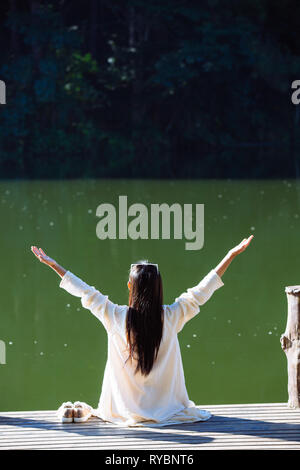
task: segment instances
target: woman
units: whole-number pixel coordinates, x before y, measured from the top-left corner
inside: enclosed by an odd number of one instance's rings
[[[90,310],[103,324],[108,334],[108,354],[102,387],[102,392],[97,410],[93,410],[88,405],[79,402],[63,404],[60,410],[63,421],[85,421],[92,413],[103,420],[123,426],[159,426],[210,419],[210,412],[198,409],[188,397],[185,384],[183,368],[177,335],[188,321],[199,312],[199,306],[204,304],[212,295],[214,291],[223,285],[221,278],[233,259],[247,248],[253,237],[252,235],[230,250],[221,262],[196,286],[186,291],[170,305],[164,305],[161,276],[157,265],[145,262],[141,262],[131,266],[128,284],[129,292],[129,306],[114,304],[104,295],[65,269],[35,246],[30,247],[38,259],[56,271],[61,278],[60,287],[76,297],[80,297],[82,306]]]

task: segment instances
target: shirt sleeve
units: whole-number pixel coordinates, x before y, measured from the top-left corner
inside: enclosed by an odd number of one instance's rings
[[[90,286],[75,275],[69,271],[67,271],[61,280],[59,286],[76,297],[80,297],[82,306],[87,309],[102,322],[107,331],[112,328],[116,309],[118,305],[113,303],[109,300],[107,295],[104,295],[92,286]]]
[[[177,332],[181,331],[186,322],[200,312],[200,306],[206,303],[217,289],[224,285],[222,280],[215,270],[211,270],[202,280],[197,286],[187,289],[187,291],[176,298],[174,303],[168,306],[169,318],[176,328]]]

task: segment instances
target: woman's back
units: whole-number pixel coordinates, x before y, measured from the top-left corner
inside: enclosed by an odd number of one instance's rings
[[[34,254],[41,262],[51,267],[62,278],[60,286],[70,293],[81,298],[82,306],[90,310],[102,323],[108,334],[108,354],[99,406],[95,413],[102,419],[121,425],[166,425],[185,421],[189,422],[208,419],[210,414],[197,408],[188,398],[186,390],[179,346],[177,335],[186,323],[199,312],[199,306],[203,304],[210,298],[214,291],[223,285],[221,277],[236,256],[245,251],[253,238],[253,234],[248,239],[244,238],[241,243],[229,251],[217,266],[195,287],[187,290],[170,305],[162,305],[162,286],[157,265],[138,268],[139,273],[132,286],[128,283],[130,290],[129,306],[121,306],[113,303],[104,295],[93,287],[88,285],[47,255],[41,248],[31,247]],[[156,266],[156,277],[152,269]]]
[[[93,313],[103,323],[108,335],[108,354],[100,399],[97,411],[97,415],[104,420],[126,426],[159,424],[164,425],[177,422],[208,419],[209,413],[200,410],[189,400],[185,384],[182,362],[177,334],[182,329],[186,322],[195,316],[199,311],[199,306],[203,304],[210,298],[214,291],[224,284],[220,278],[213,269],[200,283],[177,298],[172,305],[163,305],[163,325],[162,336],[156,358],[150,371],[147,375],[142,374],[140,370],[137,371],[138,357],[136,353],[130,356],[128,346],[127,325],[128,306],[115,304],[93,287],[89,286],[69,271],[64,276],[61,281],[60,286],[70,293],[81,298],[82,305]]]

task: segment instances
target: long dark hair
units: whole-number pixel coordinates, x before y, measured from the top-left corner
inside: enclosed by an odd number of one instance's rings
[[[135,373],[139,372],[146,377],[150,372],[156,359],[162,338],[163,330],[163,293],[161,276],[157,266],[143,261],[131,266],[129,278],[130,285],[129,302],[129,306],[127,314],[126,325],[127,342],[129,347],[129,358],[135,358],[137,362]]]

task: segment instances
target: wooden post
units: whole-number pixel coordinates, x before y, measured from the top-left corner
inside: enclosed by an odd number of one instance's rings
[[[288,366],[288,393],[289,397],[288,402],[288,407],[293,408],[300,408],[300,286],[289,286],[285,288],[286,296],[287,294],[288,310],[288,315],[285,333],[281,336],[280,340],[282,348],[286,354]]]

